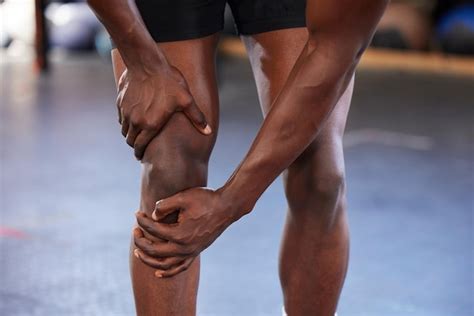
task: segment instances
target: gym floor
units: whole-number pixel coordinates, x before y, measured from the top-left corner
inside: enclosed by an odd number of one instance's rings
[[[1,66],[0,123],[1,133],[0,314],[5,316],[42,315],[132,315],[134,311],[128,268],[129,236],[137,206],[140,167],[120,134],[115,110],[115,89],[110,65],[96,56],[53,57],[53,69],[49,76],[36,77],[28,63],[3,62]],[[473,316],[473,188],[474,184],[473,155],[474,77],[391,71],[359,70],[345,140],[349,217],[351,228],[351,261],[338,312],[338,316],[453,316]],[[253,212],[231,227],[203,254],[197,314],[203,316],[280,315],[282,301],[277,274],[278,249],[286,207],[281,182],[279,178],[262,197]],[[246,60],[225,58],[220,61],[221,124],[219,137],[211,160],[209,186],[216,187],[223,184],[246,152],[262,120],[250,68]]]

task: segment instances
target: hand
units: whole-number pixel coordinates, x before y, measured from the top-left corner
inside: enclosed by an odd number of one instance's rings
[[[193,188],[180,192],[175,195],[157,202],[151,219],[143,212],[137,212],[136,216],[139,227],[134,230],[134,241],[136,246],[135,255],[146,264],[157,269],[155,275],[159,277],[170,277],[186,270],[200,253],[215,241],[220,234],[237,218],[237,212],[233,210],[232,204],[225,200],[219,191],[214,191],[207,188]],[[173,212],[179,212],[177,222],[169,225],[159,221]],[[152,241],[144,237],[143,231],[164,241]]]
[[[205,116],[196,104],[184,77],[178,69],[167,64],[151,71],[126,69],[119,79],[117,104],[119,115],[119,121],[122,126],[122,133],[126,140],[127,144],[134,148],[134,153],[137,159],[141,160],[147,146],[167,122],[175,112],[180,111],[184,113],[199,132],[208,136],[212,131],[206,120]]]

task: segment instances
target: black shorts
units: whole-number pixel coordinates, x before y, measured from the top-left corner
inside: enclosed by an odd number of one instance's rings
[[[137,6],[149,32],[156,42],[174,41],[204,37],[222,30],[224,25],[224,11],[227,2],[230,6],[238,33],[242,35],[248,35],[280,29],[299,27],[305,27],[305,12],[306,0],[136,0]]]

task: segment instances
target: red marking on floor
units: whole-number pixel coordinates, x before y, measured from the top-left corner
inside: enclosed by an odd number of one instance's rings
[[[27,234],[19,230],[13,229],[14,228],[4,227],[0,226],[0,237],[7,237],[21,239],[27,238]]]

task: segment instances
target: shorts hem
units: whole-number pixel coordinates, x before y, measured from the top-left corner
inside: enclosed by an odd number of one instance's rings
[[[218,32],[222,31],[223,25],[221,26],[215,26],[204,28],[197,30],[181,31],[173,30],[173,32],[168,32],[162,29],[158,32],[152,32],[151,35],[155,42],[169,42],[187,40],[192,39],[196,39],[208,36]]]
[[[272,31],[282,29],[302,27],[306,27],[306,21],[305,17],[297,16],[299,17],[293,17],[273,19],[261,20],[242,23],[236,23],[237,29],[239,35],[250,35]]]
[[[217,27],[214,26],[212,27],[205,28],[198,30],[183,31],[177,32],[174,29],[174,33],[170,32],[163,31],[163,29],[160,29],[160,32],[150,33],[150,34],[154,41],[158,43],[161,42],[171,42],[187,40],[194,39],[202,38],[216,33],[222,31],[223,26]],[[114,41],[110,38],[112,49],[116,48]]]

